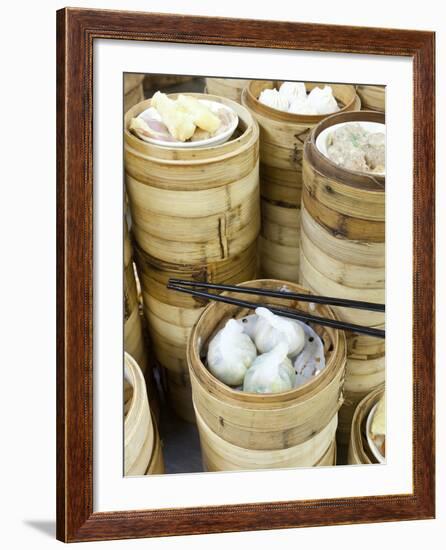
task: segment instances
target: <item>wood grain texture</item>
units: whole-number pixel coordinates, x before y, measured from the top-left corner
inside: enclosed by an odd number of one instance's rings
[[[62,9],[57,14],[57,177],[57,538],[66,541],[80,541],[285,528],[337,524],[430,518],[434,517],[435,490],[434,455],[434,163],[434,93],[435,87],[434,66],[435,36],[432,32],[308,24],[76,9]],[[413,373],[414,383],[413,494],[235,505],[163,510],[151,510],[93,513],[92,452],[93,448],[92,379],[93,374],[92,333],[93,256],[92,101],[93,41],[98,38],[109,39],[229,45],[250,47],[409,56],[414,62],[414,280]]]

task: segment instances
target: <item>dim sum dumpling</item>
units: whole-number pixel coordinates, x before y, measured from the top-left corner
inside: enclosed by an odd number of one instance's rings
[[[230,319],[226,324],[224,328],[220,330],[210,342],[207,354],[207,364],[210,371],[215,377],[224,383],[231,386],[237,386],[242,384],[246,373],[257,356],[257,352],[254,344],[247,334],[243,334],[243,328],[235,319]]]
[[[272,350],[257,357],[247,372],[243,384],[243,391],[254,393],[277,393],[287,391],[293,388],[296,378],[296,374],[290,361],[287,356],[288,351],[288,347],[285,341],[281,341]]]
[[[283,111],[287,111],[289,106],[289,102],[287,98],[280,94],[277,89],[264,89],[260,94],[259,98],[259,102],[264,104],[272,108],[277,109]]]
[[[268,352],[277,346],[278,342],[285,341],[288,347],[288,356],[293,356],[299,353],[303,348],[305,344],[305,334],[301,326],[296,322],[276,315],[266,308],[260,307],[255,310],[259,318],[256,324],[254,334],[254,341],[259,352],[263,353]]]
[[[184,110],[177,102],[172,100],[166,94],[157,91],[152,98],[151,104],[161,116],[162,120],[167,127],[171,135],[176,139],[183,142],[191,138],[196,130],[196,126],[190,113]]]
[[[221,124],[220,118],[216,115],[205,105],[192,96],[188,96],[180,94],[176,102],[192,117],[194,124],[203,130],[212,134],[213,134],[217,131]]]
[[[279,89],[280,96],[281,95],[287,99],[291,106],[292,102],[299,98],[306,99],[306,88],[304,82],[283,82]]]
[[[299,97],[293,100],[290,106],[289,111],[290,113],[299,114],[313,115],[317,115],[318,113],[314,106],[309,103],[307,96],[305,97]]]
[[[308,102],[310,106],[316,110],[317,114],[321,115],[326,114],[330,114],[339,111],[339,107],[333,95],[332,87],[328,86],[324,86],[324,88],[315,87],[311,91],[308,96]]]

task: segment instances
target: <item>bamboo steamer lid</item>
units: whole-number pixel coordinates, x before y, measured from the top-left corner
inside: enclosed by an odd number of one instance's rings
[[[187,357],[192,385],[194,405],[205,423],[213,432],[226,441],[234,445],[255,450],[285,449],[300,444],[322,430],[337,412],[342,402],[342,389],[345,371],[345,356],[346,348],[344,332],[324,327],[315,327],[324,340],[326,359],[326,366],[317,377],[300,387],[283,393],[262,395],[235,391],[217,380],[203,364],[200,354],[204,354],[208,342],[230,317],[243,317],[249,311],[231,305],[214,302],[208,305],[193,328],[188,344]],[[285,288],[295,292],[309,292],[298,285],[278,280],[257,280],[244,283],[239,286],[253,286],[272,289]],[[253,295],[250,300],[293,308],[297,308],[297,303],[277,298],[261,297]],[[315,314],[327,317],[336,318],[329,306],[315,305]],[[299,309],[307,310],[310,306],[299,302]]]
[[[353,418],[348,455],[348,464],[371,464],[377,462],[370,449],[367,441],[366,432],[366,424],[368,415],[372,409],[384,395],[384,385],[382,385],[366,395],[356,408]]]
[[[225,97],[234,101],[240,102],[243,89],[248,85],[250,81],[246,79],[215,78],[206,78],[206,92],[218,96]]]
[[[138,104],[125,115],[125,151],[126,183],[134,224],[134,236],[144,251],[160,260],[173,263],[198,264],[226,259],[241,252],[254,242],[259,232],[260,222],[258,171],[258,126],[248,110],[231,100],[203,94],[190,94],[197,98],[210,99],[231,107],[239,116],[238,136],[223,144],[211,147],[184,149],[158,146],[144,142],[128,131],[130,120],[149,107],[151,99]]]

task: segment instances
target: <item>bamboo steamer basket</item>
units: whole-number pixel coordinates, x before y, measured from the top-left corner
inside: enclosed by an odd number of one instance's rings
[[[350,441],[348,452],[348,464],[367,464],[378,463],[371,451],[366,436],[366,424],[368,415],[372,409],[384,395],[384,385],[381,385],[363,398],[356,408],[353,418]]]
[[[154,418],[158,419],[159,413],[159,399],[153,370],[154,360],[147,342],[147,332],[145,328],[141,305],[141,292],[135,266],[133,262],[133,250],[126,220],[124,218],[124,279],[123,283],[124,295],[124,349],[135,359],[145,376],[150,405]]]
[[[243,252],[225,260],[200,265],[172,264],[158,260],[145,253],[139,246],[135,244],[135,257],[141,279],[144,312],[147,322],[155,356],[159,364],[166,370],[165,377],[170,404],[181,418],[193,422],[195,417],[192,404],[191,389],[186,356],[187,342],[192,328],[206,305],[204,301],[167,289],[168,278],[176,278],[197,281],[233,284],[252,279],[256,273],[256,244],[254,243]]]
[[[187,356],[192,386],[194,406],[207,428],[228,444],[254,451],[264,451],[266,456],[271,451],[289,449],[308,441],[324,430],[337,414],[343,399],[342,390],[344,377],[346,345],[343,332],[324,327],[314,327],[324,340],[326,359],[326,366],[317,377],[300,387],[283,393],[262,395],[236,391],[216,379],[203,364],[200,356],[205,355],[208,343],[217,331],[232,317],[238,318],[248,314],[248,310],[225,304],[214,302],[208,305],[193,328],[188,344]],[[273,289],[285,287],[294,292],[308,292],[296,284],[275,280],[254,280],[239,285]],[[262,297],[253,295],[250,299],[259,302],[296,308],[297,303],[277,298]],[[316,315],[335,318],[334,312],[327,306],[315,305]],[[308,310],[309,304],[298,303],[301,309]],[[331,443],[328,437],[325,452]]]
[[[124,77],[124,112],[126,112],[134,105],[140,102],[144,99],[144,95],[143,84],[144,75],[138,74],[125,74]]]
[[[360,121],[385,122],[383,113],[361,111],[357,112],[336,114],[324,120],[314,129],[304,147],[300,258],[300,275],[302,283],[317,294],[381,303],[385,303],[385,179],[379,176],[363,174],[341,168],[333,163],[318,151],[315,144],[318,134],[329,126],[348,121]],[[344,404],[339,413],[338,445],[348,445],[352,418],[355,408],[364,396],[384,382],[385,376],[385,340],[347,332],[347,361]],[[380,313],[344,308],[334,308],[343,321],[384,329],[385,315]]]
[[[134,268],[132,257],[132,247],[126,221],[124,219],[124,282],[123,286],[124,290],[124,348],[137,362],[143,372],[146,372],[148,363],[147,354],[145,346],[142,322],[139,309],[139,303]]]
[[[284,449],[266,450],[254,450],[234,445],[226,441],[210,429],[196,410],[197,425],[199,432],[203,463],[206,471],[218,471],[247,470],[300,467],[309,467],[319,465],[323,462],[333,465],[329,458],[333,459],[333,450],[335,434],[337,425],[337,415],[335,414],[326,427],[313,437],[297,445]]]
[[[231,107],[239,115],[239,126],[234,139],[218,146],[189,149],[161,147],[144,142],[128,131],[130,120],[150,106],[150,99],[135,106],[125,116],[125,152],[126,184],[134,226],[133,231],[136,239],[141,248],[150,255],[162,261],[179,264],[200,264],[227,259],[246,250],[256,240],[260,227],[259,188],[258,181],[258,126],[249,111],[240,105],[228,99],[202,94],[187,94],[199,98],[210,99]]]
[[[156,432],[156,428],[151,415],[144,377],[140,368],[134,359],[126,352],[124,364],[124,378],[127,385],[124,397],[125,404],[124,437],[124,467],[125,475],[144,475],[150,466],[155,446]],[[131,388],[131,392],[129,396],[129,388]],[[159,456],[157,460],[159,463]]]
[[[157,428],[155,432],[154,444],[152,456],[148,467],[145,475],[159,475],[165,473],[165,468],[161,442]]]
[[[239,102],[241,101],[241,95],[244,88],[249,85],[250,80],[242,79],[218,78],[206,78],[206,89],[207,93],[227,98]]]
[[[385,112],[385,86],[369,85],[357,85],[357,92],[361,100],[362,105],[364,109],[382,112]]]
[[[281,278],[297,282],[299,278],[299,254],[294,254],[290,264],[290,254],[300,246],[300,227],[299,220],[302,190],[302,155],[303,145],[311,129],[327,115],[302,115],[276,110],[259,102],[258,98],[262,90],[280,86],[280,82],[262,81],[252,81],[242,94],[242,103],[250,109],[260,126],[260,189],[262,201],[262,252],[260,260],[260,269],[263,276]],[[341,113],[360,108],[360,101],[353,86],[332,84],[333,93],[341,107]],[[276,212],[274,219],[267,213],[274,208]],[[307,89],[311,89],[318,84],[306,83]]]
[[[344,388],[344,402],[339,412],[339,417],[337,437],[338,444],[346,446],[349,444],[350,434],[354,412],[360,401],[373,390],[383,386],[385,379],[385,356],[381,355],[376,357],[370,357],[359,359],[347,358],[346,373]]]
[[[171,87],[176,86],[189,82],[196,77],[190,76],[178,76],[174,75],[152,74],[147,74],[144,78],[144,87],[153,90],[160,90]]]

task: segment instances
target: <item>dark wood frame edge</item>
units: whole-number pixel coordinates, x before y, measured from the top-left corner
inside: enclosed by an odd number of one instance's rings
[[[430,32],[293,23],[66,8],[57,12],[57,538],[67,542],[269,529],[433,518],[435,513],[434,398],[434,204],[435,34]],[[414,60],[414,320],[413,369],[414,381],[413,494],[398,495],[176,509],[93,513],[93,411],[92,394],[93,356],[92,352],[93,304],[92,263],[93,247],[92,222],[93,204],[92,97],[93,41],[99,38],[191,43],[409,56]],[[266,36],[280,37],[271,41]]]

